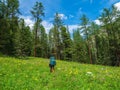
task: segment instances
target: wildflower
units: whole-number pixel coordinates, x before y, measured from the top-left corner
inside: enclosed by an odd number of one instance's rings
[[[74,74],[78,74],[78,70],[76,69],[74,73]]]
[[[87,72],[86,75],[91,76],[93,76],[93,73],[91,72]]]
[[[61,68],[58,68],[58,70],[61,70]]]
[[[92,72],[87,72],[87,74],[92,74]]]
[[[101,68],[101,70],[104,70],[104,68]]]

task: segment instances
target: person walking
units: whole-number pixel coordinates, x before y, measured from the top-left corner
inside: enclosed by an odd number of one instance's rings
[[[50,61],[49,66],[50,68],[50,72],[54,72],[55,70],[55,68],[54,68],[56,64],[56,60],[54,55],[52,54],[50,57]]]

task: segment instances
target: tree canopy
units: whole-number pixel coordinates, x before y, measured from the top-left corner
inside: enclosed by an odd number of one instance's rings
[[[74,61],[82,63],[86,63],[97,64],[115,66],[120,66],[120,11],[114,6],[109,7],[111,8],[104,8],[103,11],[99,17],[100,25],[98,25],[93,21],[91,21],[84,13],[80,18],[79,16],[80,20],[78,28],[73,30],[73,34],[69,29],[69,25],[65,25],[63,20],[59,13],[60,12],[56,12],[53,18],[53,26],[49,31],[47,34],[45,27],[42,24],[43,18],[41,17],[45,16],[44,10],[44,5],[40,2],[36,2],[30,12],[32,17],[33,17],[34,25],[32,29],[28,26],[27,26],[24,19],[19,17],[20,13],[22,16],[22,14],[19,9],[19,0],[0,0],[0,55],[16,56],[17,57],[23,58],[29,56],[48,58],[53,52],[55,55],[56,59],[64,60],[69,61]]]

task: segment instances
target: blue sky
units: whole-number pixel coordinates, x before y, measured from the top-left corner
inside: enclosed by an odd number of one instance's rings
[[[54,14],[57,12],[60,13],[61,16],[65,24],[70,25],[76,25],[80,23],[80,20],[79,19],[82,14],[86,14],[89,19],[92,20],[96,20],[100,15],[103,9],[104,8],[108,8],[113,4],[120,2],[120,0],[20,0],[20,10],[22,14],[22,18],[23,17],[27,19],[30,19],[30,20],[27,21],[29,22],[31,20],[31,15],[30,11],[34,5],[36,1],[38,1],[42,2],[45,9],[44,11],[45,13],[45,17],[43,18],[43,22],[44,24],[48,24],[51,25],[53,21]],[[32,23],[32,21],[30,22]]]

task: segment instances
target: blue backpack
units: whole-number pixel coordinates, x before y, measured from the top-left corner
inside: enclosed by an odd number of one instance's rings
[[[52,65],[56,65],[56,62],[55,57],[51,56],[53,57],[50,57],[50,64]]]

